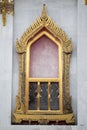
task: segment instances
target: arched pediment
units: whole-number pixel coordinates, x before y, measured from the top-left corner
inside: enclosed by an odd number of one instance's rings
[[[44,3],[41,16],[25,31],[20,39],[21,40],[17,40],[16,45],[17,54],[18,53],[22,53],[26,52],[27,45],[29,40],[34,37],[36,37],[34,36],[44,28],[52,34],[52,36],[60,40],[60,45],[61,43],[63,52],[67,53],[71,53],[73,46],[72,48],[72,43],[71,39],[68,38],[66,34],[61,28],[57,26],[55,22],[49,17],[47,13],[45,4]]]

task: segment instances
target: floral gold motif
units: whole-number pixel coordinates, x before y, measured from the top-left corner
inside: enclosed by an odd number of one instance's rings
[[[87,0],[83,1],[85,2],[85,5],[87,5]]]
[[[13,14],[14,6],[13,0],[10,0],[10,2],[7,0],[2,0],[2,2],[0,2],[0,12],[2,15],[2,22],[4,27],[6,24],[6,14]]]

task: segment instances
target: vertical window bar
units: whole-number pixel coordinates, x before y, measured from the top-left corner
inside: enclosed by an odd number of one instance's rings
[[[30,106],[29,107],[30,103],[30,81],[29,83],[28,94],[28,98],[29,96],[28,101],[28,110]]]
[[[58,109],[60,109],[60,103],[59,105],[60,101],[60,98],[59,100],[60,95],[59,94],[60,94],[59,89],[60,91],[60,81],[57,86],[58,88],[57,92],[58,92],[58,97],[57,95],[58,101]]]
[[[40,110],[40,82],[38,82],[37,91],[37,110]]]
[[[48,82],[48,110],[50,110],[50,92],[51,94],[50,82]]]

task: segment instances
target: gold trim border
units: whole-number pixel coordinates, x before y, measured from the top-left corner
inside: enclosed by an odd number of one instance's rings
[[[56,121],[57,122],[62,121],[66,121],[67,124],[74,124],[75,122],[74,114],[72,112],[71,114],[57,115],[39,115],[41,116],[37,115],[28,115],[14,114],[13,117],[13,122],[16,123],[21,123],[23,121],[29,121],[29,122],[33,121],[37,121],[41,124],[46,124],[44,122],[48,123],[50,121]]]

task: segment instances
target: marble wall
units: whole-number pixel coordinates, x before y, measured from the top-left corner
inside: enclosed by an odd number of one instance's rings
[[[13,22],[13,18],[11,15],[7,15],[7,23],[6,27],[2,27],[1,16],[0,14],[0,66],[1,67],[0,72],[0,125],[0,130],[21,130],[28,129],[37,130],[43,129],[43,130],[47,129],[64,130],[86,130],[87,122],[87,115],[86,117],[87,111],[87,93],[86,95],[87,87],[87,69],[86,65],[87,51],[86,52],[87,44],[86,45],[87,37],[87,31],[86,27],[87,21],[87,6],[84,5],[84,0],[66,0],[68,1],[62,0],[37,0],[39,1],[25,0],[15,0],[15,7],[14,20]],[[11,110],[13,113],[15,106],[15,96],[17,95],[18,91],[18,60],[15,48],[15,43],[17,38],[19,38],[26,29],[26,28],[30,26],[35,19],[40,15],[43,2],[44,3],[46,3],[48,13],[53,20],[66,32],[69,37],[71,37],[74,45],[73,51],[71,59],[70,74],[70,90],[72,98],[72,104],[73,110],[77,119],[78,126],[23,126],[11,125]]]
[[[87,6],[83,6],[85,5],[81,3],[83,2],[79,0],[78,3],[78,37],[77,52],[77,84],[78,90],[77,88],[78,92],[77,96],[78,100],[78,108],[77,106],[78,110],[77,108],[78,114],[78,124],[83,126],[86,125],[87,127],[87,115],[86,117],[87,109],[87,92],[86,94],[87,90],[87,69],[86,65],[87,53],[86,48],[87,50],[87,31],[86,27],[87,21],[87,16],[86,14],[87,10]]]

